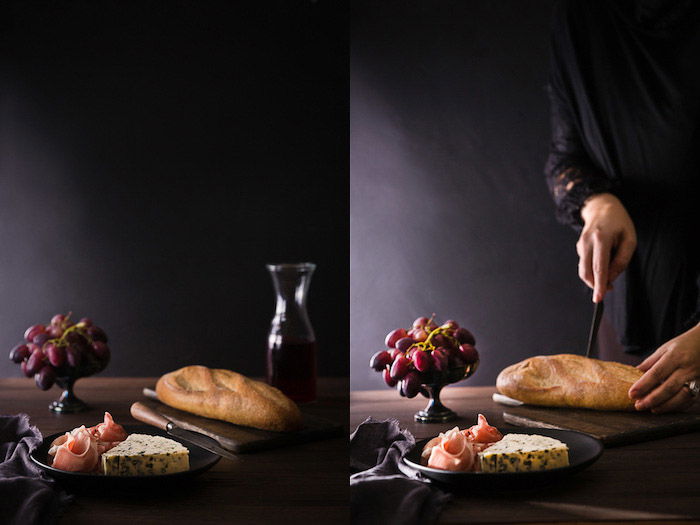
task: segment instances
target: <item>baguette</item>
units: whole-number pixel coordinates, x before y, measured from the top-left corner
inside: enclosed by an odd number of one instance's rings
[[[223,369],[212,369],[202,366],[188,366],[163,375],[157,382],[156,391],[160,400],[170,406],[201,416],[265,430],[280,431],[292,431],[300,428],[302,420],[301,413],[296,404],[276,388],[262,382],[250,379],[238,373]]]
[[[535,356],[505,368],[498,376],[496,386],[500,393],[528,404],[556,407],[571,407],[601,410],[634,410],[634,402],[628,397],[628,390],[642,375],[642,371],[630,366],[615,362],[605,361],[569,354],[546,356]]]

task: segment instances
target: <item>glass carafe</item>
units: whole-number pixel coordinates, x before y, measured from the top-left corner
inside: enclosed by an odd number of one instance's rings
[[[267,266],[272,278],[276,296],[276,309],[269,334],[266,367],[268,383],[278,388],[295,402],[308,402],[316,399],[316,348],[315,335],[307,313],[306,302],[311,277],[316,266],[310,262],[297,264],[271,264]]]

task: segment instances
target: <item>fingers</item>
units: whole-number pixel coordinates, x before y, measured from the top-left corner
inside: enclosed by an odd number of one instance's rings
[[[640,370],[644,372],[648,371],[667,351],[667,348],[664,346],[662,346],[649,356],[641,363],[636,367]]]
[[[640,379],[635,382],[629,389],[628,394],[631,399],[642,400],[658,386],[662,384],[673,372],[676,368],[666,354],[664,353],[643,375]],[[641,410],[649,407],[637,408]]]
[[[685,387],[681,387],[679,391],[667,401],[658,405],[652,409],[652,413],[659,414],[663,413],[683,411],[693,405],[694,399]]]
[[[611,240],[604,234],[597,229],[596,231],[583,233],[577,244],[577,251],[579,255],[579,276],[589,287],[593,289],[593,301],[598,302],[602,301],[605,294],[610,288],[609,270],[612,245]]]
[[[609,283],[613,281],[626,269],[630,262],[636,248],[636,244],[635,240],[627,237],[625,237],[617,248],[615,255],[610,265],[609,274]]]
[[[590,288],[594,288],[594,282],[592,268],[592,252],[591,247],[582,236],[577,245],[577,250],[579,257],[579,264],[578,271],[580,279]]]
[[[630,387],[628,394],[631,399],[635,400],[635,409],[640,410],[651,410],[659,413],[674,410],[680,410],[693,403],[693,399],[688,389],[684,387],[685,383],[691,379],[700,377],[700,330],[691,329],[666,343],[640,364],[638,368],[644,372],[643,376]]]
[[[608,279],[610,260],[611,244],[600,235],[594,235],[593,240],[593,255],[592,259],[593,267],[594,284],[593,301],[597,303],[603,300],[604,296],[607,291],[608,285]]]
[[[663,381],[648,394],[635,402],[635,409],[640,410],[654,410],[673,399],[681,390],[685,390],[683,386],[685,382],[684,373],[678,370]]]

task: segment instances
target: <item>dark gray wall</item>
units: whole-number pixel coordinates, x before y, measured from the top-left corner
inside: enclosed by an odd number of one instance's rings
[[[351,388],[382,388],[380,376],[366,367],[371,354],[383,347],[384,334],[392,328],[409,326],[415,317],[435,312],[440,320],[453,318],[474,332],[481,357],[480,369],[464,384],[489,385],[504,366],[534,354],[582,351],[590,318],[590,295],[577,279],[576,234],[556,222],[542,172],[548,144],[547,62],[550,1],[453,1],[435,2],[353,2],[351,47]]]
[[[230,368],[255,376],[263,373],[267,331],[275,309],[272,285],[263,264],[270,262],[314,261],[319,266],[310,287],[309,308],[319,343],[319,373],[326,375],[347,375],[348,291],[348,106],[347,11],[342,2],[297,0],[273,2],[161,1],[140,2],[3,2],[0,10],[0,350],[0,376],[19,376],[19,367],[9,362],[6,355],[30,323],[47,322],[54,313],[72,310],[78,316],[90,316],[109,333],[114,359],[103,375],[155,375],[191,363]]]

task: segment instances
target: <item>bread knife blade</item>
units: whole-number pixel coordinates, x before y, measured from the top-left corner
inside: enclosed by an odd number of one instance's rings
[[[521,406],[525,404],[523,402],[495,392],[492,396],[492,400],[498,403],[510,406]]]
[[[597,336],[604,308],[604,301],[599,302],[594,304],[594,308],[592,321],[589,333],[589,336],[585,355],[587,358],[591,356],[591,352],[597,341]]]
[[[130,411],[132,416],[138,420],[166,431],[168,434],[193,444],[213,453],[232,460],[238,460],[237,456],[222,447],[212,438],[200,433],[179,427],[171,421],[154,410],[140,402],[136,402],[132,404]]]

